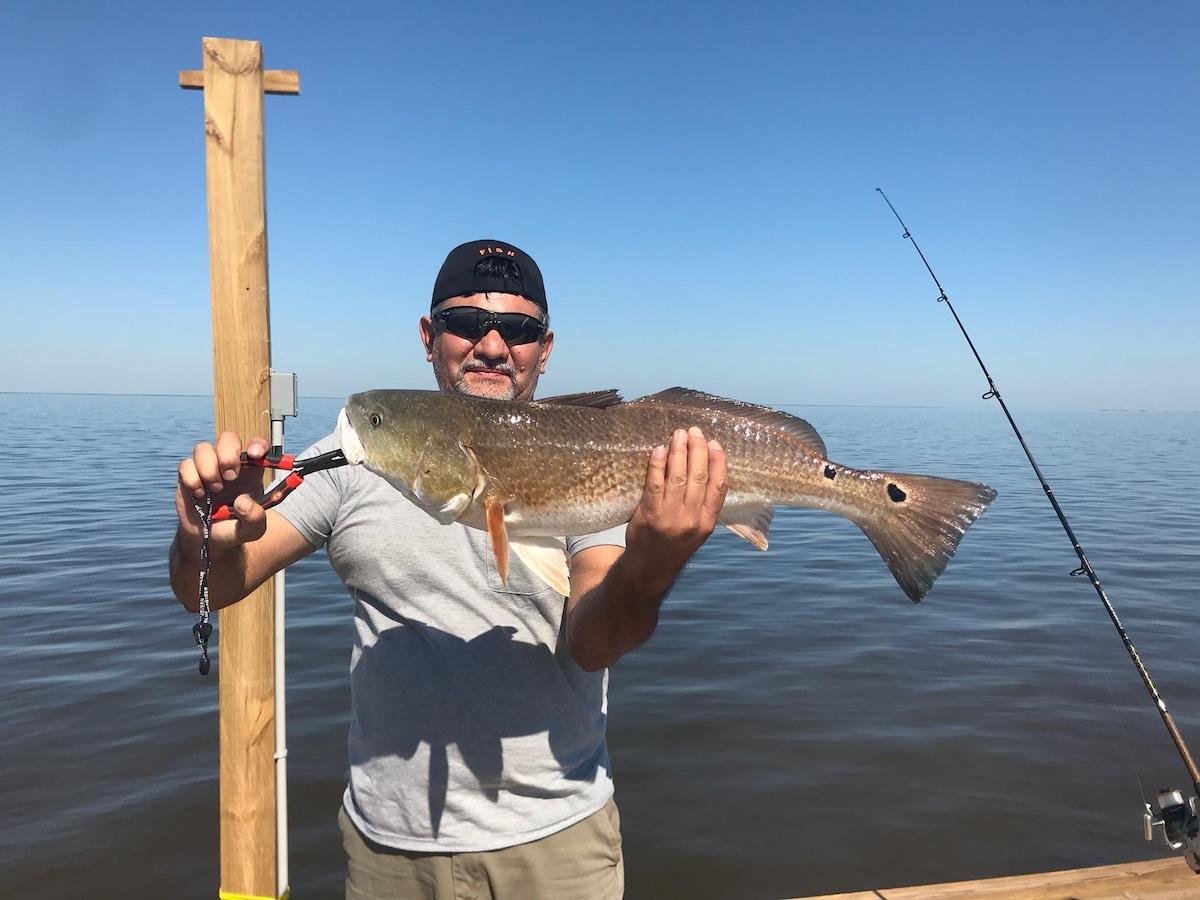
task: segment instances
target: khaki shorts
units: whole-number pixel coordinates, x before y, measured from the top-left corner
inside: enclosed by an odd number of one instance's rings
[[[624,872],[617,806],[611,798],[601,810],[560,832],[535,841],[493,851],[446,854],[409,852],[381,846],[364,837],[341,808],[338,818],[347,857],[346,900],[621,900],[624,889]]]

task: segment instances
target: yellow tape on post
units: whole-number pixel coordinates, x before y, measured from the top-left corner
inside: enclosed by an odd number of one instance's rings
[[[226,892],[226,891],[219,889],[218,894],[219,900],[288,900],[290,893],[290,885],[279,898],[271,897],[261,897],[253,895]]]

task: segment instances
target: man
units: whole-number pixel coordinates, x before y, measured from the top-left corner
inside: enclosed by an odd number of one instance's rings
[[[170,555],[171,584],[183,605],[194,612],[202,526],[191,499],[211,491],[215,503],[232,502],[237,519],[214,524],[211,535],[210,604],[213,610],[236,602],[280,569],[323,546],[354,601],[356,638],[351,660],[352,709],[349,781],[339,818],[348,859],[347,900],[374,898],[599,900],[622,897],[624,876],[618,819],[605,740],[607,667],[651,636],[662,600],[685,564],[713,530],[727,489],[725,452],[696,429],[676,432],[649,457],[643,497],[628,526],[568,540],[570,597],[560,597],[514,558],[506,583],[498,577],[486,533],[460,525],[442,526],[360,465],[314,473],[279,506],[265,511],[246,493],[260,490],[260,470],[240,467],[241,438],[227,431],[180,463],[176,499],[179,527]],[[420,337],[440,389],[506,400],[531,400],[554,344],[542,276],[531,256],[503,241],[475,241],[451,250],[435,281],[430,313],[419,320]],[[251,459],[265,455],[267,442],[255,437],[244,446]],[[303,455],[335,448],[332,434]]]

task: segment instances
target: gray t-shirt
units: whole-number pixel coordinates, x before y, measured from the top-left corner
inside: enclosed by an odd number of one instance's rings
[[[367,837],[386,846],[421,852],[475,852],[517,845],[555,833],[600,809],[614,792],[606,744],[607,672],[585,673],[570,657],[561,631],[565,601],[510,554],[507,585],[499,579],[487,533],[457,524],[441,525],[379,477],[358,465],[314,473],[276,509],[313,545],[323,547],[354,602],[355,641],[351,657],[352,714],[348,742],[350,769],[344,803],[349,816]],[[597,545],[624,545],[624,525],[599,534],[567,539],[569,554]],[[310,448],[303,457],[338,447],[333,434]]]

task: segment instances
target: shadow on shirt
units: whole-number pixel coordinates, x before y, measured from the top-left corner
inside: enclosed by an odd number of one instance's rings
[[[557,653],[545,645],[519,640],[517,626],[497,625],[468,641],[416,620],[385,613],[399,624],[381,632],[375,644],[364,649],[351,674],[355,711],[349,738],[350,761],[381,777],[386,770],[385,757],[412,759],[422,741],[429,746],[428,821],[433,838],[437,838],[452,778],[446,748],[452,743],[477,785],[460,770],[454,773],[454,789],[480,793],[495,804],[502,790],[527,797],[550,798],[572,792],[568,781],[594,781],[599,766],[609,767],[604,739],[603,674],[582,672],[570,658],[560,629]],[[370,785],[384,806],[398,803],[394,788],[403,786],[384,783]],[[502,739],[545,734],[547,739],[526,742],[506,759]],[[414,809],[396,811],[410,819],[409,828],[426,819]]]

